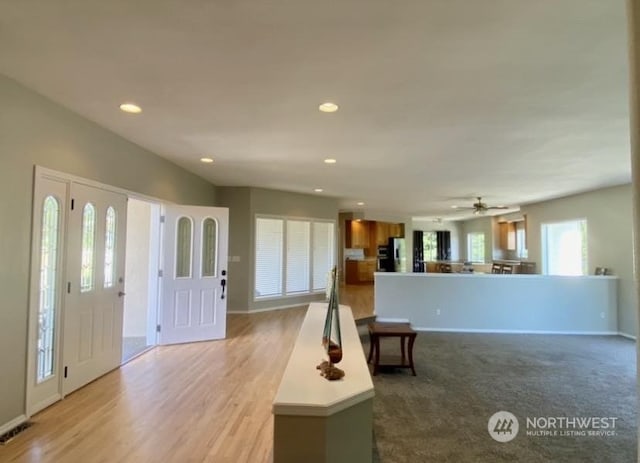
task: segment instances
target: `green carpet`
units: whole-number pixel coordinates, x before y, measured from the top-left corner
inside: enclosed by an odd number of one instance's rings
[[[635,342],[619,337],[589,336],[435,333],[418,333],[415,349],[417,378],[407,370],[392,370],[373,377],[376,394],[374,401],[374,461],[386,463],[456,462],[526,462],[606,462],[625,463],[637,462]],[[544,437],[527,435],[527,417],[617,417],[614,437],[566,435],[569,428],[558,429],[566,434]],[[489,417],[502,409],[517,416],[520,428],[516,438],[502,444],[492,439],[487,429]],[[384,340],[382,353],[400,350],[398,340]],[[368,353],[368,338],[363,334],[363,347]]]

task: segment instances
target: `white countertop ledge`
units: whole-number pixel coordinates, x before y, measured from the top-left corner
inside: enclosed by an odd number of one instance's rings
[[[446,278],[458,277],[471,278],[528,278],[563,279],[597,279],[601,280],[608,279],[618,279],[619,277],[615,275],[592,275],[576,276],[554,275],[530,274],[504,274],[482,273],[452,273],[400,272],[375,272],[373,276],[396,277],[416,277],[423,278],[427,277]]]
[[[308,309],[273,403],[272,411],[274,415],[329,416],[375,396],[374,387],[351,310],[348,306],[340,305],[340,319],[342,335],[343,359],[337,366],[346,372],[341,380],[329,381],[322,377],[315,367],[327,358],[321,342],[327,307],[327,303],[311,303]]]

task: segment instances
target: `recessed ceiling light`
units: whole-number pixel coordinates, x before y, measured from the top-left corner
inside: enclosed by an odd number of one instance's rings
[[[124,112],[125,112],[133,114],[138,114],[142,112],[142,111],[141,107],[133,103],[124,103],[120,105],[120,109]]]
[[[322,188],[315,188],[314,191],[315,192],[319,193],[324,191],[323,190]]]
[[[204,157],[199,160],[203,163],[213,163],[213,159],[212,158]]]
[[[338,161],[336,159],[328,158],[324,160],[324,163],[329,164],[334,164]]]
[[[339,108],[337,104],[329,102],[324,102],[326,103],[322,103],[319,107],[319,110],[322,112],[331,113],[336,112]]]
[[[363,202],[358,202],[357,204],[358,206],[362,206],[366,204]]]

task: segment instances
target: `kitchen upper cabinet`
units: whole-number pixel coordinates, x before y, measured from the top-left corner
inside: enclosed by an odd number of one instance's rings
[[[369,248],[370,244],[369,241],[370,237],[369,230],[369,225],[367,221],[362,221],[354,220],[352,221],[346,221],[345,226],[345,244],[346,248]]]
[[[376,237],[376,241],[377,245],[387,245],[389,236],[389,223],[383,222],[375,222]]]
[[[389,226],[389,237],[402,238],[404,237],[404,224],[400,223],[390,223]]]
[[[499,225],[499,234],[500,248],[507,250],[516,250],[516,222],[500,222]]]

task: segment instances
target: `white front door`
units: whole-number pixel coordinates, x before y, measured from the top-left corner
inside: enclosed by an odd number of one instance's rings
[[[71,190],[72,209],[69,213],[67,251],[67,275],[65,291],[65,304],[63,348],[63,394],[66,395],[120,365],[122,342],[122,331],[123,311],[127,199],[125,195],[72,182]]]
[[[227,268],[228,224],[228,208],[188,206],[166,206],[164,210],[164,221],[162,289],[159,344],[168,344],[200,341],[225,338],[226,333]]]

